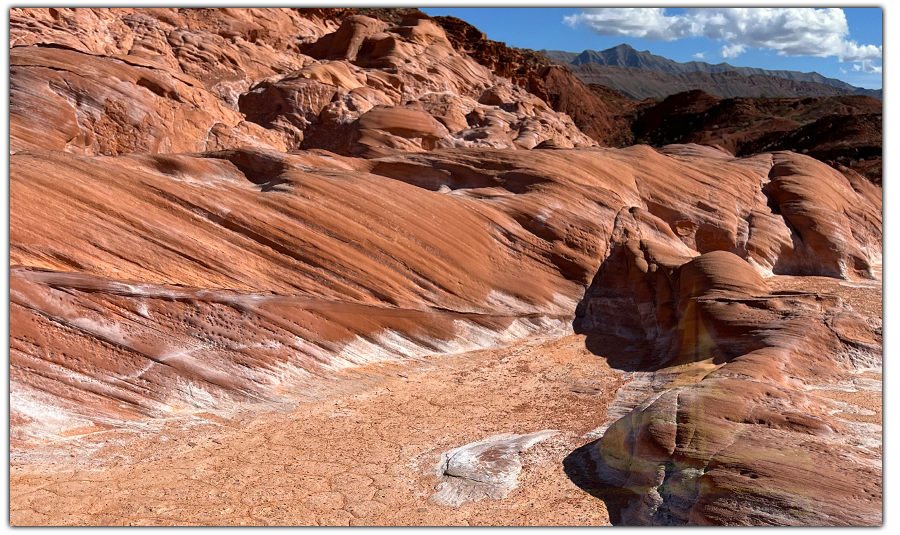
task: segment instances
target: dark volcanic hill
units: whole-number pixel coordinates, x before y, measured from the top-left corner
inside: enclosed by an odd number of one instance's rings
[[[695,143],[719,146],[738,156],[770,151],[789,150],[805,154],[823,161],[832,161],[851,168],[876,183],[881,183],[882,133],[882,102],[874,98],[860,95],[825,98],[738,98],[722,99],[699,90],[675,94],[656,104],[647,101],[636,109],[632,130],[636,140],[658,146],[674,143]]]
[[[736,67],[726,63],[713,64],[695,61],[680,63],[664,57],[652,54],[648,51],[638,51],[625,43],[602,51],[586,50],[579,54],[570,52],[543,50],[539,51],[552,60],[577,66],[596,65],[634,68],[669,74],[684,74],[697,72],[711,74],[734,72],[747,76],[770,76],[800,82],[809,82],[826,85],[849,92],[843,94],[859,94],[882,98],[882,91],[856,87],[837,79],[827,78],[816,72],[806,73],[782,70],[771,70],[749,67]],[[726,95],[704,88],[703,89],[721,96],[757,96],[752,94],[734,95]],[[582,79],[587,83],[603,83],[595,80]],[[805,94],[793,96],[826,96],[819,94]]]

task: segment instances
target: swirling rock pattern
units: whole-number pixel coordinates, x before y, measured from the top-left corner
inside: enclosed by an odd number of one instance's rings
[[[855,312],[834,294],[773,289],[781,281],[825,277],[866,288],[878,286],[882,243],[881,190],[854,171],[788,151],[736,157],[720,148],[695,144],[606,148],[628,142],[615,107],[597,104],[564,70],[542,66],[451,21],[432,19],[414,10],[269,9],[12,9],[10,36],[10,332],[11,444],[18,459],[42,444],[63,444],[68,437],[204,418],[233,421],[243,414],[277,414],[361,387],[337,379],[348,370],[543,341],[551,346],[575,328],[588,349],[632,376],[609,409],[610,421],[565,465],[571,479],[618,490],[624,499],[604,502],[614,522],[661,524],[868,524],[880,522],[880,426],[845,419],[853,405],[816,393],[843,384],[866,385],[864,374],[880,368],[881,320]],[[623,380],[572,378],[572,347],[552,351],[561,358],[515,392],[566,381],[566,390],[546,405],[553,417],[441,443],[448,448],[500,433],[561,429],[555,448],[603,422],[578,420],[590,396],[610,401]],[[316,494],[345,517],[392,519],[370,496],[349,502],[358,473]],[[329,523],[331,517],[300,515],[294,521]]]

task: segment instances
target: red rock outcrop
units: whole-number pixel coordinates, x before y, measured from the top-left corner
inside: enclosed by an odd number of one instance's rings
[[[295,53],[297,43],[324,35],[334,23],[319,19],[315,13],[301,15],[292,10],[227,9],[223,10],[159,9],[75,9],[13,8],[10,25],[11,86],[10,105],[11,152],[36,148],[49,148],[88,155],[139,152],[185,152],[246,145],[285,149],[285,142],[276,135],[246,121],[237,109],[237,95],[247,90],[251,81],[301,68],[311,60]]]
[[[13,8],[10,15],[10,47],[38,46],[67,48],[87,54],[111,57],[122,56],[140,58],[170,72],[187,74],[200,81],[212,92],[231,101],[253,81],[273,75],[290,72],[303,66],[307,60],[297,53],[297,46],[327,34],[337,27],[326,10],[301,9],[178,9],[166,8],[144,9],[76,9]]]
[[[881,367],[881,325],[857,314],[837,298],[807,293],[770,292],[767,284],[745,261],[726,251],[710,252],[673,268],[672,257],[644,247],[654,266],[644,274],[618,271],[624,283],[615,291],[595,284],[587,299],[611,301],[610,292],[619,292],[618,306],[625,310],[623,289],[632,284],[632,315],[641,317],[646,331],[609,328],[590,305],[581,309],[580,324],[599,339],[621,336],[629,343],[650,341],[655,362],[643,362],[644,367],[657,370],[645,381],[651,395],[604,431],[603,436],[570,459],[571,472],[591,472],[596,479],[588,483],[616,509],[620,523],[670,525],[877,525],[881,523],[880,443],[871,426],[846,420],[839,404],[811,389],[839,389],[850,376]]]
[[[345,16],[338,30],[302,48],[303,52],[321,61],[280,79],[261,82],[240,98],[240,107],[249,119],[266,127],[283,131],[300,148],[321,148],[347,155],[377,157],[393,153],[429,150],[441,147],[467,147],[532,148],[547,139],[561,147],[590,146],[593,142],[582,134],[567,115],[555,113],[546,103],[494,74],[470,58],[455,51],[440,26],[425,15],[414,13],[404,16],[397,26],[361,15]]]
[[[713,248],[699,257],[687,237],[701,228],[693,218],[673,225],[642,209],[634,208],[619,213],[606,257],[577,311],[575,329],[588,335],[587,345],[608,356],[610,347],[631,347],[619,365],[643,375],[634,390],[633,410],[605,429],[600,440],[583,448],[569,459],[569,473],[582,485],[604,498],[620,524],[828,525],[876,525],[881,523],[880,428],[846,419],[841,404],[810,390],[841,389],[857,375],[881,367],[881,321],[855,313],[838,298],[814,293],[773,292],[759,273],[758,253],[780,244],[777,238],[764,247],[750,239],[744,261],[722,239],[694,241]],[[810,171],[802,169],[813,160],[788,153],[772,154],[771,181],[762,186],[773,214],[780,214],[791,235],[792,248],[783,241],[776,271],[788,263],[799,273],[819,272],[846,279],[859,253],[847,250],[840,261],[827,252],[841,248],[849,227],[879,229],[876,212],[858,213],[839,221],[843,194],[867,206],[878,189],[851,171],[840,178],[838,172],[818,163],[816,175],[832,177],[822,191],[809,181]],[[762,219],[762,210],[755,207],[748,236],[778,235],[771,219]],[[805,260],[806,249],[820,251],[812,265]],[[856,187],[865,192],[859,198],[848,192]],[[856,251],[870,250],[864,238]],[[815,212],[830,205],[828,217]],[[677,151],[696,158],[698,151]]]
[[[341,153],[372,157],[397,152],[429,150],[437,146],[531,148],[547,140],[560,147],[589,146],[595,143],[579,131],[567,115],[556,113],[545,103],[455,51],[439,25],[420,12],[407,13],[397,25],[350,12],[324,13],[319,10],[265,10],[251,9],[65,10],[13,9],[11,27],[11,152],[42,147],[82,154],[159,153],[193,152],[251,145],[283,151],[296,148],[324,148]],[[437,105],[445,128],[422,137],[416,128],[372,129],[379,121],[356,122],[376,105],[397,109],[378,112],[395,125],[410,118],[409,105],[429,111]],[[437,98],[433,95],[448,94],[453,98]]]
[[[602,106],[578,106],[585,93],[560,69],[547,68],[525,81],[503,77],[465,52],[470,30],[453,30],[413,10],[11,9],[10,158],[10,416],[13,447],[113,426],[138,426],[152,418],[281,408],[316,395],[339,368],[391,359],[418,359],[571,332],[572,322],[594,344],[635,349],[640,358],[614,362],[652,384],[630,415],[613,424],[589,452],[587,471],[629,494],[622,516],[628,523],[877,523],[879,449],[810,390],[880,364],[880,321],[867,321],[828,295],[771,292],[767,278],[773,274],[873,280],[881,260],[882,191],[848,167],[785,151],[736,157],[726,149],[692,144],[616,149],[595,146],[619,143],[615,94]],[[804,502],[803,487],[827,496],[818,509]]]
[[[620,261],[633,273],[663,274],[639,252],[647,248],[668,267],[707,251],[732,250],[752,261],[758,270],[799,270],[863,278],[880,247],[874,211],[853,189],[839,189],[847,178],[810,158],[788,154],[737,160],[715,152],[710,158],[666,156],[643,146],[624,150],[445,150],[367,160],[343,158],[321,152],[287,154],[245,149],[190,155],[84,157],[46,150],[12,155],[10,262],[14,269],[13,325],[42,324],[36,332],[13,328],[13,391],[37,389],[60,394],[58,383],[66,384],[67,398],[85,401],[74,393],[89,377],[130,391],[127,414],[160,414],[161,407],[197,407],[198,399],[277,400],[269,369],[315,370],[342,362],[410,356],[457,348],[460,338],[477,347],[528,333],[550,332],[565,325],[592,274]],[[211,390],[197,391],[197,368],[172,367],[163,361],[173,347],[207,356],[202,361],[232,378]],[[122,396],[90,390],[91,405],[66,405],[75,419],[94,418],[107,424],[118,420],[95,408],[119,406]],[[841,194],[861,199],[841,205],[803,203],[804,190],[832,182]],[[121,384],[120,375],[148,367],[172,374],[153,383],[195,385],[174,391],[140,383]],[[761,186],[785,180],[782,190],[795,192],[784,217],[770,212]],[[674,326],[673,310],[648,314],[670,318],[655,327],[642,311],[630,325],[659,331]],[[600,317],[624,301],[587,300],[589,315]],[[826,221],[847,240],[822,241]],[[233,367],[248,357],[256,363],[248,374]],[[264,332],[283,332],[282,341],[266,345]],[[109,368],[98,367],[96,357],[109,351]],[[228,333],[237,324],[248,325],[238,340]],[[630,316],[624,308],[613,314],[624,326]],[[276,329],[272,313],[292,319]],[[798,172],[815,169],[815,186]],[[53,365],[79,371],[74,376]]]
[[[240,114],[228,108],[188,75],[171,73],[154,67],[138,57],[118,59],[91,55],[67,49],[40,47],[17,47],[10,50],[11,70],[10,150],[14,153],[26,149],[44,148],[88,155],[114,155],[134,152],[143,153],[192,152],[216,148],[229,137],[240,139],[238,143],[285,149],[276,136],[255,124],[244,121]]]
[[[607,88],[591,90],[569,70],[555,65],[544,55],[531,50],[511,48],[500,42],[490,40],[477,28],[455,17],[434,17],[436,21],[446,30],[448,38],[456,49],[465,53],[498,76],[504,77],[543,100],[554,110],[569,115],[581,131],[603,146],[626,146],[632,144],[633,138],[627,116],[635,104],[619,93]]]
[[[444,28],[450,41],[456,49],[467,54],[480,64],[485,66],[497,75],[510,79],[515,84],[540,96],[540,78],[534,75],[553,63],[542,54],[531,50],[510,48],[504,43],[487,39],[485,34],[472,25],[456,17],[448,16],[440,16],[433,19]]]
[[[619,147],[631,145],[633,141],[633,136],[630,131],[630,123],[627,117],[634,104],[623,96],[611,90],[604,93],[600,90],[590,88],[581,82],[568,70],[559,66],[546,66],[537,74],[542,83],[541,87],[547,101],[553,109],[571,116],[576,125],[588,136],[605,146]]]

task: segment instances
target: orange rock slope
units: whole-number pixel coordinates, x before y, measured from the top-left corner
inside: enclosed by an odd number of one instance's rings
[[[867,321],[830,296],[772,294],[764,276],[815,275],[854,280],[873,280],[881,257],[881,190],[850,170],[786,151],[739,158],[703,145],[601,149],[566,114],[474,61],[448,40],[441,26],[422,14],[405,13],[398,22],[327,10],[55,9],[11,9],[10,314],[11,435],[14,448],[88,430],[186,414],[278,409],[314,396],[335,369],[382,360],[428,357],[583,331],[591,344],[610,339],[641,354],[622,369],[641,370],[655,386],[605,433],[571,477],[592,477],[630,493],[621,518],[627,523],[878,523],[881,490],[843,513],[829,484],[853,493],[880,478],[880,446],[853,440],[864,432],[835,420],[822,403],[809,401],[803,390],[880,366],[880,319]],[[775,464],[746,466],[746,451],[765,451]],[[747,482],[756,498],[735,509],[731,501]],[[826,495],[814,504],[793,499],[803,486]],[[784,449],[802,450],[806,465],[776,459]],[[766,485],[743,481],[744,470],[760,471]],[[867,474],[854,484],[844,470]],[[691,436],[710,437],[701,446]]]

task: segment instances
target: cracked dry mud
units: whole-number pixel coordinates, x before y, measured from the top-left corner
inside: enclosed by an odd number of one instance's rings
[[[214,421],[199,419],[140,437],[119,430],[74,437],[67,443],[39,446],[24,456],[52,455],[52,463],[11,464],[11,524],[16,525],[393,525],[603,525],[609,520],[603,502],[582,491],[563,474],[562,458],[586,441],[580,437],[606,420],[606,408],[621,383],[621,376],[584,348],[583,336],[567,336],[559,339],[433,359],[427,363],[371,365],[348,373],[343,382],[369,384],[354,394],[300,405],[290,414],[271,413],[252,418]],[[502,501],[484,500],[454,508],[427,502],[439,480],[433,470],[443,452],[501,433],[523,434],[545,429],[562,431],[522,453],[523,467],[518,486]]]

